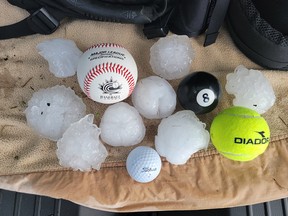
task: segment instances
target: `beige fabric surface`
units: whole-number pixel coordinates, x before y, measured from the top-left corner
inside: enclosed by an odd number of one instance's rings
[[[83,50],[96,43],[117,43],[125,47],[134,56],[139,72],[139,79],[149,76],[154,75],[149,64],[149,49],[158,39],[147,40],[142,33],[142,26],[128,24],[110,23],[67,19],[54,34],[46,36],[36,35],[15,39],[0,41],[0,188],[21,192],[44,195],[56,198],[63,198],[85,206],[104,210],[115,211],[176,210],[219,208],[250,204],[287,197],[288,193],[288,167],[288,131],[287,127],[288,119],[287,103],[288,79],[287,72],[265,70],[248,59],[234,46],[224,24],[216,44],[203,48],[203,36],[190,39],[196,54],[190,71],[207,71],[218,77],[222,84],[223,94],[219,105],[213,112],[199,116],[209,129],[212,120],[218,112],[232,105],[232,97],[227,95],[224,89],[227,74],[233,71],[238,65],[242,64],[247,67],[262,70],[273,86],[277,99],[275,105],[264,115],[271,128],[271,142],[266,152],[256,159],[250,162],[236,162],[226,159],[219,155],[211,145],[207,151],[202,151],[193,155],[186,165],[178,166],[171,165],[163,158],[163,167],[159,177],[153,182],[146,184],[135,183],[128,175],[125,168],[125,161],[128,154],[134,147],[125,147],[114,148],[106,146],[110,154],[100,171],[83,172],[73,171],[59,166],[56,154],[56,143],[40,137],[27,126],[24,113],[27,103],[34,93],[40,89],[60,85],[71,87],[87,106],[87,113],[96,114],[95,124],[99,125],[101,117],[107,106],[96,103],[88,99],[81,91],[75,76],[63,79],[57,78],[49,72],[48,64],[37,52],[36,48],[37,44],[45,40],[55,38],[64,38],[74,40],[78,47]],[[27,16],[26,12],[9,4],[5,1],[0,1],[0,25],[13,23]],[[147,129],[147,133],[141,145],[154,146],[154,140],[160,120],[144,120]],[[170,82],[176,90],[180,80],[175,80]],[[127,98],[126,102],[131,103],[131,99]],[[177,111],[182,109],[177,104]]]

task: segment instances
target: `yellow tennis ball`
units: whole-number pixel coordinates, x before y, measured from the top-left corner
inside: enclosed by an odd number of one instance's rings
[[[220,154],[232,160],[239,161],[248,161],[252,160],[264,152],[268,146],[270,139],[270,130],[268,125],[266,121],[260,114],[253,110],[247,108],[241,107],[231,107],[219,113],[214,119],[211,125],[210,130],[211,139],[213,144]]]

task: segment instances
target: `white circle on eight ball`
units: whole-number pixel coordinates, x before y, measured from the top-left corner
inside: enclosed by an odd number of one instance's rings
[[[213,91],[210,89],[202,89],[202,90],[198,92],[196,99],[197,103],[201,106],[203,107],[207,107],[211,105],[214,101],[216,97],[214,91]]]

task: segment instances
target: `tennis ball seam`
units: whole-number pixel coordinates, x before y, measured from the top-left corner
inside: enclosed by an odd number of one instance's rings
[[[220,115],[225,115],[235,117],[250,118],[262,118],[262,116],[253,116],[242,114],[237,114],[227,113],[223,113]]]
[[[219,153],[228,155],[235,156],[240,157],[238,156],[243,157],[243,156],[246,157],[251,157],[251,155],[259,155],[255,153],[256,154],[251,154],[237,153],[239,154],[236,153],[223,151],[219,151]]]

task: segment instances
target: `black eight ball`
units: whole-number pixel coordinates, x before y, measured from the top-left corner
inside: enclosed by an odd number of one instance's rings
[[[179,102],[184,109],[192,110],[196,114],[202,114],[210,112],[215,109],[218,104],[218,100],[220,99],[221,93],[221,88],[218,79],[210,73],[200,71],[192,73],[184,78],[180,83],[177,90],[177,95]]]

